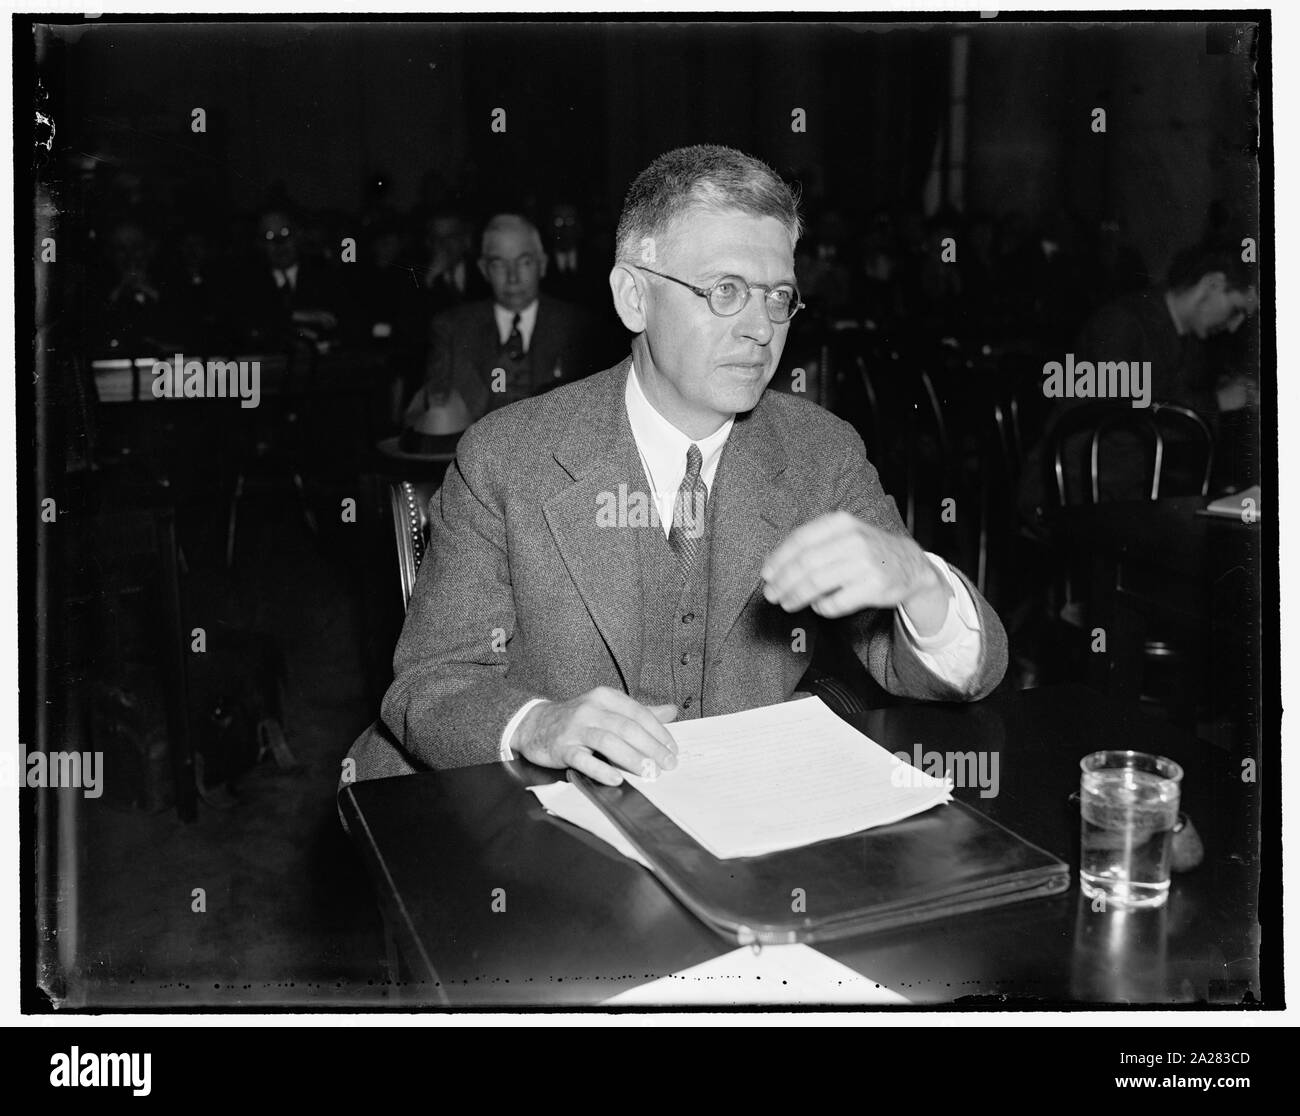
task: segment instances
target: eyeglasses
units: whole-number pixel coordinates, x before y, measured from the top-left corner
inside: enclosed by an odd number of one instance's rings
[[[509,260],[494,257],[487,260],[486,265],[488,272],[493,276],[498,278],[505,277],[510,274],[529,275],[538,269],[539,261],[535,255],[525,255],[515,259]]]
[[[764,292],[764,302],[767,314],[773,324],[787,324],[798,310],[804,307],[796,287],[786,282],[770,286],[748,282],[741,277],[729,275],[719,279],[709,288],[703,289],[679,279],[640,265],[633,265],[646,272],[682,285],[698,296],[705,298],[712,313],[723,318],[737,315],[747,306],[752,289]]]
[[[285,226],[276,231],[271,229],[266,230],[263,234],[263,238],[268,242],[288,240],[294,235],[292,228]]]

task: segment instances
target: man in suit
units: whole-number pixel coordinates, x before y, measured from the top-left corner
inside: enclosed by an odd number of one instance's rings
[[[704,145],[668,152],[638,176],[625,201],[610,284],[620,318],[634,336],[630,359],[593,377],[493,413],[467,431],[432,510],[431,539],[395,655],[395,678],[382,703],[382,722],[353,745],[356,779],[520,757],[547,768],[572,767],[613,786],[629,771],[649,774],[677,763],[668,721],[731,712],[786,700],[796,691],[825,625],[838,624],[873,677],[889,692],[921,699],[971,700],[986,696],[1003,677],[1007,653],[1001,623],[969,582],[911,540],[852,427],[804,399],[767,391],[799,302],[792,275],[800,222],[791,190],[763,163],[732,149]]]
[[[1093,312],[1069,349],[1075,360],[1099,367],[1104,362],[1124,362],[1133,368],[1149,365],[1145,402],[1175,403],[1196,411],[1217,434],[1224,415],[1245,408],[1255,396],[1256,385],[1249,377],[1221,375],[1216,363],[1216,342],[1231,337],[1260,308],[1254,267],[1242,261],[1240,245],[1207,243],[1190,246],[1174,256],[1164,285],[1126,294]],[[1057,499],[1050,473],[1054,436],[1062,421],[1078,408],[1099,403],[1090,399],[1066,398],[1055,402],[1045,418],[1042,436],[1028,454],[1020,485],[1021,515],[1037,530],[1040,510]],[[1107,438],[1106,466],[1099,488],[1103,500],[1142,500],[1150,491],[1150,467],[1147,446],[1138,436],[1121,435]],[[1197,491],[1204,466],[1197,441],[1190,448],[1176,439],[1166,448],[1161,490],[1177,494]],[[1062,461],[1068,499],[1080,499],[1090,482],[1087,464],[1092,430],[1089,425],[1063,436]],[[1133,410],[1129,397],[1099,401],[1122,412]]]
[[[280,208],[271,208],[259,214],[256,237],[260,260],[239,281],[234,296],[238,309],[234,317],[247,342],[272,346],[285,344],[296,335],[312,340],[333,334],[339,324],[339,313],[343,300],[340,284],[324,265],[304,257],[301,252],[299,223],[293,215]]]
[[[547,260],[537,228],[523,216],[502,213],[489,220],[483,235],[479,269],[492,288],[492,298],[459,306],[436,315],[431,322],[426,384],[428,395],[435,398],[456,390],[475,420],[490,411],[594,371],[587,356],[595,328],[584,310],[540,293],[540,282],[546,272]],[[412,406],[421,408],[425,402],[417,397]]]
[[[490,295],[490,288],[474,264],[471,227],[465,217],[454,209],[440,208],[430,213],[423,223],[425,253],[417,265],[417,274],[423,299],[430,316],[468,301],[475,301]]]
[[[582,222],[576,206],[568,202],[557,202],[551,207],[549,217],[551,248],[546,285],[550,292],[566,300],[588,306],[594,311],[609,308],[609,293],[604,269],[594,266],[584,246]]]

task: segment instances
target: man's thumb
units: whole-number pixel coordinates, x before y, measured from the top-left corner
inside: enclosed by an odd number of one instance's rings
[[[666,704],[662,705],[652,705],[647,707],[661,723],[667,723],[675,720],[678,714],[678,710],[676,706],[672,704]]]

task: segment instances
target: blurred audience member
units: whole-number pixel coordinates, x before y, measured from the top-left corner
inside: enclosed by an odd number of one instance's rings
[[[589,315],[580,308],[539,292],[548,266],[538,228],[522,216],[500,213],[489,221],[483,235],[479,269],[492,288],[492,298],[462,305],[437,315],[432,321],[425,392],[418,392],[411,408],[422,410],[433,400],[457,390],[474,420],[493,409],[595,371],[590,353],[597,330]]]
[[[350,286],[352,330],[356,342],[381,344],[402,360],[419,360],[423,353],[423,320],[421,289],[417,275],[402,263],[404,252],[404,226],[398,218],[392,216],[373,221],[361,237],[359,262],[343,271]]]
[[[1150,285],[1151,278],[1140,252],[1129,238],[1122,221],[1117,215],[1109,215],[1102,218],[1091,241],[1090,276],[1090,298],[1095,306],[1143,289]]]
[[[850,248],[852,240],[848,223],[839,209],[828,208],[812,222],[810,233],[798,246],[795,262],[796,280],[802,300],[808,305],[811,317],[819,317],[829,326],[839,320],[855,318],[854,293],[854,277]]]
[[[114,223],[106,238],[106,267],[92,287],[92,300],[87,309],[87,341],[93,356],[117,355],[138,356],[155,351],[161,343],[165,323],[161,280],[157,273],[158,241],[139,219],[125,218]]]
[[[1148,402],[1176,403],[1197,412],[1216,433],[1221,411],[1240,409],[1253,401],[1256,388],[1252,378],[1227,379],[1215,364],[1209,342],[1222,335],[1234,333],[1260,306],[1253,268],[1242,261],[1239,246],[1196,245],[1177,254],[1164,285],[1124,296],[1100,308],[1085,324],[1071,350],[1074,362],[1125,362],[1129,368],[1149,363]],[[1102,486],[1103,499],[1141,499],[1148,492],[1148,453],[1144,445],[1123,439],[1108,456],[1108,483]],[[1043,439],[1027,458],[1021,497],[1022,510],[1028,515],[1047,500],[1047,448],[1062,417],[1089,399],[1058,399],[1047,418]],[[1167,445],[1162,485],[1166,493],[1194,491],[1200,474],[1199,464]],[[1083,493],[1086,486],[1083,464],[1089,433],[1085,430],[1066,438],[1063,453],[1067,492]],[[1133,404],[1127,397],[1101,401],[1129,411]]]
[[[547,291],[559,298],[579,304],[593,311],[612,304],[608,283],[609,268],[606,260],[594,266],[585,248],[583,223],[576,206],[569,202],[558,202],[550,208],[548,222],[551,250],[546,282]]]
[[[257,223],[256,244],[260,258],[237,288],[236,297],[240,302],[237,323],[249,343],[277,346],[286,343],[295,335],[314,340],[333,335],[338,327],[342,300],[339,282],[325,264],[302,252],[300,221],[286,209],[274,208],[261,212]]]
[[[228,315],[230,288],[229,277],[216,252],[216,235],[203,224],[195,223],[182,229],[176,237],[175,259],[167,272],[164,287],[165,300],[175,335],[189,349],[215,350],[223,347],[230,330]]]
[[[881,210],[871,216],[862,240],[859,272],[853,302],[855,312],[866,330],[888,334],[894,330],[902,314],[901,288],[898,272],[899,268],[897,239],[892,219],[887,211]]]
[[[486,298],[491,290],[474,264],[470,224],[464,215],[453,209],[441,208],[430,212],[423,224],[423,241],[424,253],[418,264],[418,282],[423,295],[426,318],[462,303]]]
[[[1201,245],[1181,251],[1172,262],[1165,286],[1129,294],[1100,308],[1085,325],[1074,348],[1078,360],[1149,360],[1152,364],[1152,399],[1186,405],[1211,421],[1220,408],[1216,399],[1217,375],[1205,342],[1221,334],[1235,332],[1259,307],[1254,269],[1241,261],[1240,247]]]

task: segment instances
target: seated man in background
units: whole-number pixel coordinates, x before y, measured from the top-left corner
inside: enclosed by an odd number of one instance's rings
[[[1083,326],[1075,348],[1077,359],[1147,361],[1152,363],[1152,400],[1186,405],[1212,422],[1219,409],[1217,371],[1207,357],[1206,342],[1222,334],[1235,332],[1260,306],[1252,267],[1242,261],[1240,248],[1199,245],[1183,250],[1173,260],[1164,286],[1128,294],[1098,309]]]
[[[299,223],[293,215],[280,208],[273,208],[259,214],[256,235],[256,246],[260,259],[243,278],[234,294],[240,308],[235,321],[241,326],[248,342],[273,346],[283,345],[297,335],[313,340],[335,333],[339,324],[339,313],[343,301],[340,285],[325,265],[305,257],[301,254]]]
[[[93,356],[125,355],[136,356],[158,351],[167,326],[162,283],[157,274],[158,239],[142,222],[127,218],[114,223],[107,237],[107,258],[90,285],[90,298],[85,315],[87,348]]]
[[[468,301],[475,301],[487,296],[491,290],[475,266],[472,256],[472,234],[469,222],[463,215],[453,209],[439,208],[428,215],[423,224],[423,255],[417,260],[416,271],[425,312],[430,316]]]
[[[1071,350],[1075,361],[1150,364],[1146,402],[1174,403],[1195,411],[1217,434],[1221,414],[1240,408],[1257,396],[1257,378],[1222,377],[1211,352],[1213,339],[1233,333],[1258,310],[1259,300],[1252,267],[1242,261],[1240,246],[1197,245],[1181,251],[1171,264],[1165,285],[1124,295],[1098,309],[1085,323]],[[1108,437],[1105,472],[1100,495],[1108,500],[1149,498],[1151,453],[1134,438]],[[1022,514],[1032,522],[1038,509],[1056,501],[1048,483],[1049,449],[1056,427],[1073,410],[1091,399],[1059,399],[1046,417],[1043,437],[1027,458],[1020,499]],[[1198,492],[1203,466],[1175,439],[1162,471],[1162,491],[1171,495]],[[1091,481],[1084,468],[1089,449],[1091,429],[1066,435],[1061,456],[1068,497],[1081,499]],[[1105,401],[1118,408],[1132,409],[1128,397]]]
[[[800,221],[792,191],[767,165],[731,148],[700,146],[674,150],[655,160],[634,182],[624,204],[610,286],[619,316],[633,336],[631,357],[593,377],[496,411],[466,432],[431,512],[431,537],[395,655],[395,678],[382,703],[382,721],[357,740],[344,773],[361,779],[520,757],[547,768],[572,767],[605,784],[675,765],[675,745],[664,723],[767,705],[789,699],[805,674],[824,628],[838,626],[874,679],[893,695],[968,702],[988,695],[1004,675],[1007,648],[1000,620],[965,577],[912,541],[852,427],[808,400],[768,390],[800,302],[793,276]]]
[[[501,213],[490,220],[484,231],[479,269],[492,288],[492,298],[461,305],[436,315],[431,322],[425,392],[417,394],[409,409],[422,411],[430,400],[457,391],[474,420],[492,410],[548,389],[565,380],[579,378],[594,371],[588,355],[595,327],[586,311],[539,292],[548,265],[538,229],[523,216]]]

